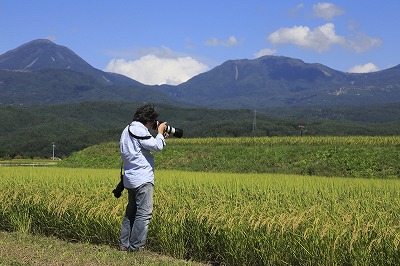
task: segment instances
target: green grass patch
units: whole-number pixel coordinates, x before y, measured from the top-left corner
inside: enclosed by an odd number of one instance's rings
[[[8,232],[0,231],[0,265],[11,265],[15,266],[20,265],[76,265],[83,266],[87,265],[108,266],[155,265],[204,265],[199,263],[184,261],[165,256],[152,252],[147,251],[136,254],[117,251],[116,249],[107,245],[96,245],[85,243],[63,241],[57,238],[26,234],[19,232]]]
[[[267,137],[257,138],[217,138],[195,139],[167,139],[167,145],[162,152],[155,154],[156,169],[167,169],[193,171],[240,173],[279,173],[307,175],[376,178],[400,178],[400,137]],[[60,164],[71,167],[108,168],[119,168],[121,164],[118,143],[106,143],[90,147],[74,154]]]

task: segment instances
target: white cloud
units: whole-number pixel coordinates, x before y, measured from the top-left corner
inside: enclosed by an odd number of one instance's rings
[[[295,26],[291,28],[282,28],[272,33],[267,37],[269,41],[273,44],[294,44],[303,48],[314,50],[321,52],[328,50],[332,45],[337,44],[345,44],[345,38],[341,36],[336,35],[335,30],[335,25],[331,23],[327,23],[323,25],[318,27],[317,27],[312,30],[306,26]]]
[[[148,55],[155,55],[156,57],[163,58],[170,58],[187,57],[184,54],[176,52],[165,46],[160,46],[162,47],[154,47],[136,48],[125,50],[109,50],[105,51],[106,54],[112,57],[117,58],[137,58],[142,57]]]
[[[376,38],[370,37],[365,34],[366,33],[358,32],[354,38],[352,39],[347,40],[347,45],[350,49],[360,53],[368,50],[376,46],[377,46],[381,45],[382,41],[378,38]]]
[[[53,42],[55,42],[57,38],[55,37],[57,36],[47,36],[45,39],[49,40]]]
[[[335,27],[333,23],[327,23],[311,30],[308,26],[295,26],[291,28],[281,28],[271,34],[266,38],[273,44],[292,44],[307,49],[314,50],[318,52],[323,52],[329,50],[334,45],[339,45],[359,53],[364,52],[374,47],[381,45],[382,41],[378,38],[374,38],[367,35],[365,33],[359,32],[350,38],[346,39],[345,37],[337,35],[335,31]]]
[[[114,59],[110,61],[106,67],[105,71],[117,73],[127,76],[144,84],[151,85],[159,85],[164,84],[177,85],[186,81],[196,75],[208,70],[208,66],[190,57],[164,58],[150,54],[142,57],[136,60],[129,61],[124,59]]]
[[[358,65],[354,66],[348,70],[348,72],[353,73],[366,73],[379,71],[379,69],[375,64],[371,63],[369,63],[362,65]]]
[[[262,49],[254,54],[255,58],[257,58],[268,55],[272,55],[276,53],[276,50],[274,49],[264,48],[266,49]]]
[[[304,8],[304,4],[302,3],[299,4],[295,6],[296,7],[290,9],[289,12],[290,15],[295,16],[300,10]]]
[[[231,36],[225,41],[223,41],[216,38],[212,38],[210,39],[205,41],[205,45],[208,46],[224,46],[228,47],[238,45],[238,42],[235,36]]]
[[[322,18],[326,20],[331,20],[336,16],[342,15],[344,12],[345,11],[335,6],[334,4],[326,2],[319,2],[321,3],[314,4],[313,7],[314,15],[318,17]]]

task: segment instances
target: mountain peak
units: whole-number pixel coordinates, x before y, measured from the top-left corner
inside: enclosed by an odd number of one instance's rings
[[[82,59],[72,51],[66,47],[58,45],[47,39],[37,39],[24,44],[14,49],[9,51],[4,54],[0,55],[0,69],[17,70],[33,70],[31,71],[47,69],[69,69],[77,71],[87,70],[92,68],[87,62]]]
[[[45,44],[56,45],[55,43],[48,39],[35,39],[37,40],[33,40],[27,43],[23,44],[20,46],[19,47],[30,45],[37,44]]]

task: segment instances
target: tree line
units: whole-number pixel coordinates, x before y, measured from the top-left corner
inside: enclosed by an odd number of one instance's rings
[[[131,122],[135,111],[142,103],[110,102],[86,102],[80,103],[53,105],[23,106],[8,106],[0,107],[0,158],[9,159],[19,157],[51,157],[54,143],[56,156],[64,158],[75,152],[96,144],[112,141],[119,141],[120,134],[124,127]],[[309,136],[386,135],[400,135],[400,121],[393,119],[386,119],[382,122],[378,119],[365,121],[361,119],[329,118],[322,116],[316,117],[314,112],[301,112],[295,108],[282,109],[279,114],[267,109],[258,111],[245,109],[232,110],[224,109],[183,108],[176,106],[157,104],[156,106],[160,114],[159,120],[167,121],[171,126],[183,129],[185,138],[222,137],[280,136],[294,136],[298,135]],[[327,112],[330,116],[333,112],[346,114],[358,117],[362,115],[347,107],[328,107],[335,111]],[[388,110],[383,105],[381,109],[375,107],[375,116],[387,116]],[[391,117],[400,117],[400,109],[397,105],[390,110]]]

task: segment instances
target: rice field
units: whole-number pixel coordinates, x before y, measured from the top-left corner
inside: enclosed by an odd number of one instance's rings
[[[396,179],[367,179],[306,176],[282,174],[230,173],[214,173],[165,170],[157,170],[156,177],[154,215],[151,221],[147,246],[154,251],[180,258],[231,265],[400,265],[400,182]],[[0,229],[56,236],[63,239],[83,242],[117,244],[121,220],[124,213],[126,198],[115,199],[111,192],[118,181],[119,169],[104,169],[20,167],[0,167]]]

